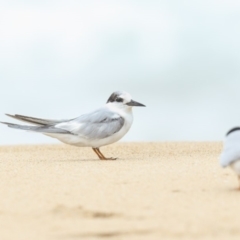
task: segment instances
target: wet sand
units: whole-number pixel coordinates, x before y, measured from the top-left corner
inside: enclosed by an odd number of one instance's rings
[[[0,240],[11,240],[100,239],[207,239],[240,239],[240,192],[236,190],[238,186],[237,178],[230,169],[221,169],[217,161],[222,148],[222,143],[194,142],[188,143],[120,143],[101,148],[104,154],[109,157],[120,157],[115,161],[100,161],[90,148],[79,148],[63,145],[9,146],[0,146]]]

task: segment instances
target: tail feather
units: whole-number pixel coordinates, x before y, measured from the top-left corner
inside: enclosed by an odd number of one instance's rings
[[[0,122],[0,123],[5,124],[9,127],[12,128],[22,130],[37,132],[42,133],[49,133],[66,134],[71,134],[71,132],[62,129],[56,128],[53,126],[31,126],[15,124],[6,122]]]
[[[15,119],[25,122],[32,123],[32,124],[44,126],[47,125],[49,126],[50,125],[52,126],[61,122],[66,121],[68,120],[56,120],[44,119],[31,117],[17,114],[13,115],[9,114],[5,114],[8,116]]]

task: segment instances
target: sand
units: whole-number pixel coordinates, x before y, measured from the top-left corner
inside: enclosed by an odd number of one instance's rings
[[[237,178],[230,169],[221,169],[217,161],[222,148],[222,143],[196,143],[119,143],[102,148],[102,152],[108,156],[120,157],[115,161],[100,161],[90,148],[79,148],[63,145],[4,146],[0,147],[0,240],[50,240],[61,239],[65,240],[86,239],[178,239],[240,239],[240,192],[236,190],[238,186]]]

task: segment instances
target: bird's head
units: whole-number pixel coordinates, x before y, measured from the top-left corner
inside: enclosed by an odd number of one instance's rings
[[[110,104],[115,107],[123,109],[128,109],[134,107],[132,106],[137,106],[144,107],[146,106],[142,104],[133,100],[132,99],[131,95],[129,93],[122,91],[117,91],[113,93],[112,93],[108,100],[107,99],[107,104]]]

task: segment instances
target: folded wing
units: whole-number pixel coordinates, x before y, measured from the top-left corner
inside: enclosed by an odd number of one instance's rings
[[[119,131],[120,131],[124,124],[124,118],[122,117],[118,114],[106,108],[101,108],[89,114],[85,114],[75,119],[55,125],[57,126],[54,127],[66,130],[70,132],[75,135],[78,135],[87,139],[102,139],[111,136]]]
[[[118,114],[104,107],[93,112],[89,114],[84,114],[77,118],[69,120],[53,120],[45,119],[30,117],[22,115],[12,115],[8,114],[6,115],[18,120],[26,122],[33,124],[38,126],[21,125],[5,122],[1,123],[8,125],[8,127],[16,129],[45,133],[68,134],[77,135],[84,138],[89,139],[102,139],[111,136],[121,130],[124,124],[124,118]]]

